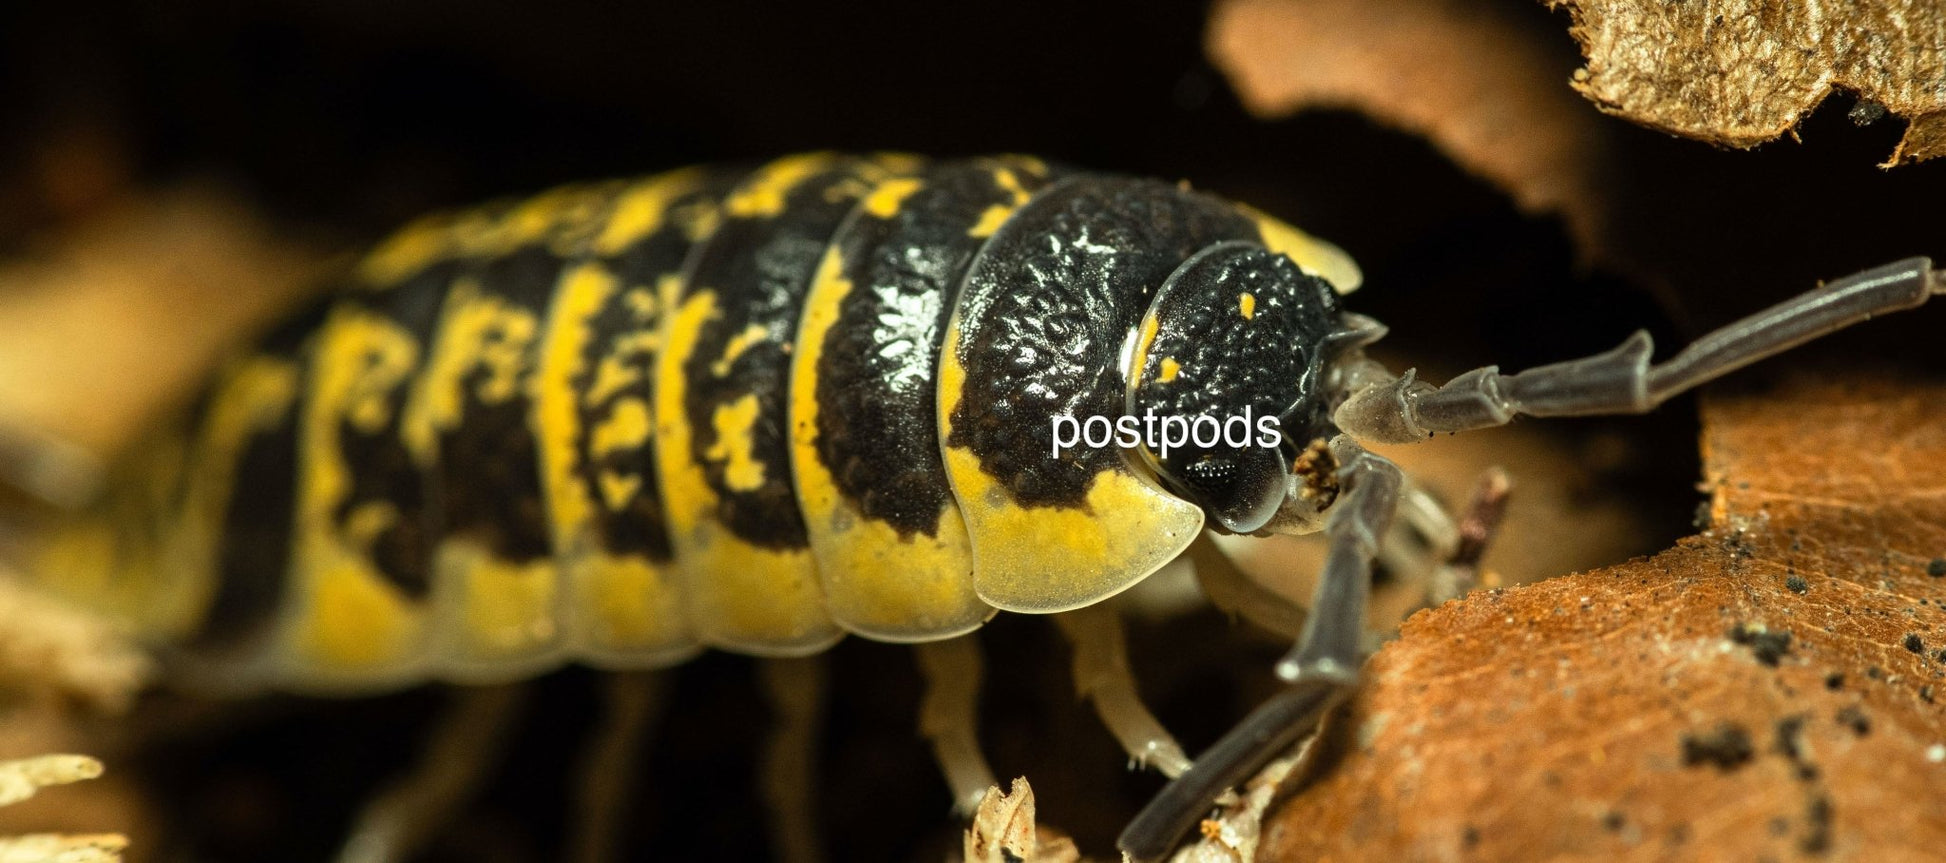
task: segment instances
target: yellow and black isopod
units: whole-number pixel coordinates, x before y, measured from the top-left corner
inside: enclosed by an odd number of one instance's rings
[[[1437,389],[1364,358],[1382,326],[1339,305],[1360,274],[1339,249],[1248,208],[1172,183],[1088,173],[1017,156],[949,160],[814,153],[746,169],[699,167],[632,182],[585,185],[420,221],[370,252],[329,299],[223,369],[183,426],[146,446],[108,501],[49,537],[36,568],[54,588],[139,623],[191,677],[217,686],[353,693],[429,679],[491,683],[573,660],[610,668],[662,668],[708,647],[770,657],[815,654],[845,635],[929,644],[969,633],[1000,610],[1044,614],[1085,608],[1128,588],[1171,560],[1201,532],[1326,534],[1331,550],[1303,637],[1279,672],[1293,684],[1192,765],[1136,703],[1103,713],[1133,755],[1183,773],[1122,837],[1135,858],[1161,855],[1221,790],[1309,726],[1356,678],[1370,568],[1406,486],[1398,470],[1357,441],[1405,442],[1534,415],[1644,411],[1680,390],[1864,316],[1921,303],[1940,283],[1921,259],[1856,276],[1720,332],[1653,367],[1644,335],[1607,354],[1508,376],[1484,368]],[[975,753],[944,765],[962,801],[990,781]],[[1268,437],[1200,434],[1239,418]]]

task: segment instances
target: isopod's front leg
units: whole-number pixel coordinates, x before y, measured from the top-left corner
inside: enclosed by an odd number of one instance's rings
[[[1555,416],[1643,413],[1677,394],[1735,370],[1876,315],[1919,307],[1935,294],[1946,293],[1946,278],[1925,258],[1912,258],[1849,276],[1707,334],[1664,363],[1650,364],[1653,345],[1646,332],[1638,332],[1616,349],[1600,355],[1540,367],[1513,375],[1501,375],[1497,367],[1484,367],[1462,374],[1439,388],[1417,380],[1412,372],[1362,387],[1337,409],[1333,419],[1342,430],[1365,441],[1410,444],[1436,434],[1504,425],[1518,415]]]
[[[1180,745],[1140,700],[1127,658],[1126,637],[1119,612],[1106,602],[1060,614],[1056,617],[1073,650],[1073,674],[1078,693],[1092,703],[1103,722],[1137,766],[1151,766],[1170,778],[1179,776],[1190,764]]]
[[[1311,729],[1355,684],[1363,656],[1361,645],[1374,556],[1397,508],[1404,476],[1395,464],[1364,449],[1346,435],[1331,442],[1342,493],[1330,509],[1325,529],[1330,548],[1298,646],[1278,664],[1277,672],[1291,685],[1262,705],[1191,764],[1189,769],[1163,789],[1125,829],[1117,842],[1128,857],[1136,861],[1160,859],[1207,810],[1211,801],[1271,760]]]

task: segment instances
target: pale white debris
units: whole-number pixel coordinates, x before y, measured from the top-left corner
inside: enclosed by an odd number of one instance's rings
[[[1034,796],[1028,782],[1023,777],[1014,779],[1009,793],[1004,793],[996,786],[990,787],[982,800],[964,837],[964,862],[970,863],[1078,863],[1080,855],[1072,840],[1036,825]]]
[[[42,787],[75,782],[100,776],[104,770],[101,762],[93,758],[79,755],[53,754],[24,759],[0,762],[0,806],[11,805],[32,797]]]
[[[129,840],[118,834],[31,834],[0,838],[0,863],[118,863]],[[51,754],[23,759],[0,762],[0,806],[12,805],[33,797],[41,788],[95,778],[103,773],[103,764],[88,755]]]
[[[23,836],[0,838],[0,863],[119,863],[129,840],[118,834],[68,835],[56,834],[32,834]]]

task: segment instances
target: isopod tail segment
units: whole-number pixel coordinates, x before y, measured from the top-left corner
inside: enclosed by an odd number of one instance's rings
[[[1662,363],[1651,363],[1653,346],[1647,332],[1638,332],[1612,351],[1503,376],[1493,365],[1463,373],[1439,388],[1418,380],[1412,369],[1396,376],[1358,351],[1343,352],[1328,378],[1337,388],[1331,422],[1343,433],[1331,441],[1340,492],[1325,514],[1329,551],[1302,635],[1276,671],[1290,686],[1258,708],[1170,783],[1127,827],[1117,842],[1130,860],[1160,859],[1223,791],[1250,775],[1311,729],[1356,686],[1362,660],[1361,631],[1375,550],[1398,504],[1403,475],[1393,463],[1364,449],[1359,442],[1412,443],[1445,433],[1501,426],[1521,415],[1541,417],[1644,413],[1686,390],[1874,316],[1915,308],[1946,291],[1946,271],[1935,271],[1930,260],[1918,256],[1848,276],[1712,331]],[[1368,342],[1384,331],[1374,323],[1346,314],[1347,338]],[[1295,481],[1284,511],[1300,498]]]

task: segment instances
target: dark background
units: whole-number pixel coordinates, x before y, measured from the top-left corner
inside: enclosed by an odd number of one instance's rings
[[[1604,258],[1577,252],[1555,219],[1527,216],[1420,140],[1342,111],[1269,122],[1247,116],[1203,56],[1204,3],[912,4],[341,2],[172,2],[10,4],[0,15],[0,191],[14,196],[0,227],[6,249],[59,220],[23,178],[52,153],[84,145],[113,153],[139,188],[212,178],[237,190],[290,233],[351,247],[426,209],[575,180],[816,148],[901,149],[943,155],[1017,150],[1102,169],[1180,179],[1251,202],[1347,248],[1368,275],[1353,305],[1392,324],[1395,350],[1444,372],[1495,361],[1513,369],[1604,349],[1645,325],[1669,348],[1684,333],[1856,269],[1912,254],[1946,254],[1939,217],[1946,165],[1878,170],[1901,130],[1896,119],[1857,126],[1842,94],[1807,119],[1799,140],[1733,153],[1604,120],[1615,229]],[[324,860],[362,797],[412,756],[445,694],[426,690],[355,703],[272,700],[218,734],[162,733],[140,762],[169,832],[140,841],[166,858]],[[912,728],[918,677],[903,649],[851,640],[836,650],[820,803],[833,859],[936,859],[957,842],[945,792]],[[742,859],[768,852],[752,777],[767,715],[748,660],[714,655],[678,669],[625,845],[630,859]],[[1116,828],[1161,780],[1124,771],[1119,750],[1068,693],[1065,648],[1044,621],[1004,618],[982,635],[992,661],[984,738],[1002,776],[1032,775],[1046,820],[1077,832],[1085,851],[1107,853]],[[543,860],[560,845],[573,761],[599,709],[591,672],[570,670],[537,683],[527,720],[486,798],[434,847],[437,860]],[[1276,649],[1207,614],[1131,634],[1146,690],[1192,751],[1209,742],[1263,690]],[[1566,437],[1627,435],[1602,491],[1638,497],[1660,531],[1646,549],[1685,533],[1695,497],[1694,406],[1679,403],[1651,418],[1560,424]],[[1557,51],[1559,66],[1535,72],[1563,82],[1578,60],[1562,14],[1503,0]],[[1838,347],[1925,345],[1923,322],[1901,321]]]

